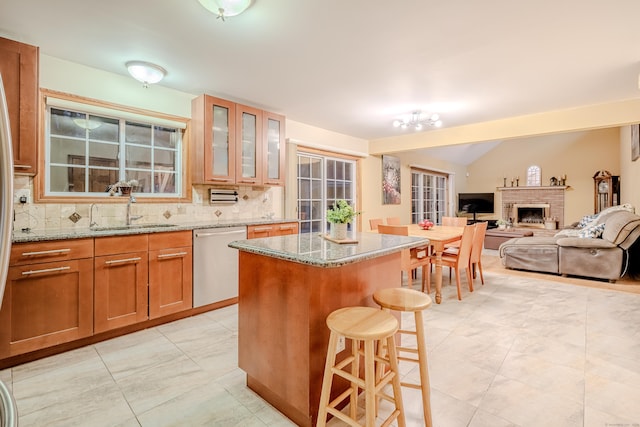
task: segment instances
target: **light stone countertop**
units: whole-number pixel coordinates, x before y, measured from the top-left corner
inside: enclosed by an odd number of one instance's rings
[[[298,222],[298,219],[268,218],[250,218],[246,219],[237,219],[202,221],[197,222],[174,224],[170,222],[159,224],[141,224],[88,228],[89,227],[77,228],[34,230],[24,232],[19,230],[12,232],[12,243],[18,243],[74,239],[126,235],[143,234],[211,228],[219,228],[254,225],[273,224],[287,222]]]
[[[244,240],[232,242],[229,246],[238,250],[294,262],[326,268],[334,267],[379,257],[410,248],[428,245],[429,240],[425,238],[369,233],[364,232],[351,235],[357,242],[352,244],[335,243],[326,239],[317,233],[310,233]]]

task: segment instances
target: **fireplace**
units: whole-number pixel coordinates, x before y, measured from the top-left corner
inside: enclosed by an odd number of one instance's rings
[[[545,228],[545,218],[549,217],[550,204],[512,204],[512,210],[513,226],[522,227],[532,227]]]
[[[547,208],[542,214],[542,219],[547,218],[553,218],[557,219],[557,228],[564,228],[565,198],[566,187],[562,186],[537,187],[529,186],[515,187],[506,187],[498,188],[501,196],[501,209],[500,214],[502,219],[510,219],[515,227],[518,220],[517,210],[514,209],[514,205],[524,206],[527,205],[539,208]],[[539,224],[534,224],[534,227],[546,228],[543,222]],[[524,224],[525,227],[531,227],[531,224]]]

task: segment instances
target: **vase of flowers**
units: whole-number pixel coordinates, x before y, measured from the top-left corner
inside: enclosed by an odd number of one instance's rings
[[[331,209],[327,210],[327,220],[330,224],[330,237],[337,240],[343,240],[347,238],[347,232],[348,224],[352,222],[355,217],[360,214],[360,212],[356,212],[351,205],[349,205],[345,200],[341,199],[334,203]]]

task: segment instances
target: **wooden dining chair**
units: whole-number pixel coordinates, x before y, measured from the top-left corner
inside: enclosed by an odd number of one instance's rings
[[[379,225],[382,224],[383,224],[383,220],[380,218],[377,218],[373,219],[369,219],[370,227],[370,228],[372,231],[376,231],[377,230]]]
[[[484,240],[486,232],[488,226],[488,222],[479,222],[475,224],[476,228],[474,235],[472,247],[471,251],[470,256],[469,266],[471,270],[473,278],[474,280],[476,277],[476,271],[478,271],[481,280],[481,284],[484,285],[484,280],[483,276],[481,258],[482,260],[482,252],[484,244]]]
[[[401,225],[401,221],[399,217],[387,217],[386,220],[386,224],[389,225]]]
[[[455,253],[442,252],[442,265],[456,270],[456,283],[458,300],[461,300],[461,280],[460,280],[462,269],[465,269],[470,292],[473,292],[473,284],[471,279],[470,264],[469,265],[472,244],[475,231],[475,225],[468,225],[464,227],[459,250]],[[426,291],[430,293],[431,268],[423,268],[423,275],[426,270]],[[436,260],[435,257],[429,257],[430,263],[435,264]],[[423,292],[424,290],[425,281],[423,281]]]
[[[446,226],[453,226],[462,227],[467,225],[467,217],[442,217],[441,221],[441,225]],[[460,245],[460,241],[456,241],[445,245],[445,249],[454,248],[458,249]]]
[[[407,274],[407,279],[408,287],[411,287],[413,275],[412,276],[412,271],[418,268],[422,268],[422,288],[424,291],[427,274],[426,272],[430,264],[427,248],[413,248],[411,249],[406,249],[401,251],[401,273],[404,272]],[[390,234],[395,235],[408,236],[408,226],[388,225],[380,224],[378,227],[378,234]]]
[[[441,225],[444,226],[455,226],[462,227],[467,225],[467,218],[465,217],[442,217],[441,220]]]

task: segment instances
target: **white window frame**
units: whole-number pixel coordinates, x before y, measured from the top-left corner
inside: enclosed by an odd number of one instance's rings
[[[357,169],[357,161],[336,156],[299,151],[297,154],[296,169],[298,194],[297,195],[297,206],[298,218],[300,221],[300,232],[327,232],[329,225],[326,219],[326,212],[333,204],[337,199],[344,199],[353,206],[357,211],[357,193],[356,189]],[[321,162],[321,177],[311,177],[311,179],[320,181],[320,198],[301,198],[302,189],[301,180],[308,179],[300,176],[300,161],[301,157],[317,160]],[[336,162],[350,165],[350,176],[328,178],[327,173],[330,162]],[[303,203],[313,204],[314,201],[321,206],[320,212],[310,212],[302,208]],[[358,227],[355,222],[349,224],[349,229],[354,230]],[[334,190],[338,190],[331,193],[329,187],[330,183],[334,184]],[[321,224],[321,228],[314,228],[314,223]],[[349,192],[351,194],[346,194],[340,190]]]
[[[447,216],[447,212],[451,209],[451,193],[450,188],[451,176],[445,173],[434,171],[411,168],[411,207],[412,223],[416,223],[424,219],[428,219],[437,224],[441,224],[441,220],[443,216]],[[425,200],[425,196],[428,193],[432,196]]]

